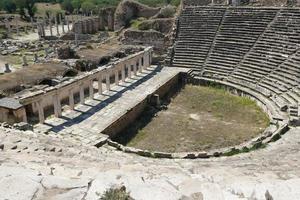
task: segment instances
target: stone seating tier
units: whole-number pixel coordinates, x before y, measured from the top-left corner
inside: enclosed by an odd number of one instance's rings
[[[178,19],[177,36],[175,40],[173,51],[173,57],[170,58],[172,66],[191,68],[195,77],[212,77],[216,79],[220,79],[252,89],[259,88],[258,92],[264,91],[262,95],[271,94],[274,104],[282,109],[286,108],[285,103],[291,107],[290,113],[298,113],[294,110],[296,105],[300,104],[300,89],[298,88],[300,81],[300,53],[299,48],[300,38],[299,34],[300,26],[300,9],[296,8],[262,8],[240,7],[216,7],[188,6],[183,9]]]

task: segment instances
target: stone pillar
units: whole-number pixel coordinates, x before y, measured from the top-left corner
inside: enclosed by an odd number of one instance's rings
[[[149,51],[149,60],[148,67],[150,67],[152,63],[152,53],[153,49],[151,48]]]
[[[72,110],[74,110],[75,105],[74,100],[74,94],[72,88],[69,92],[69,105]]]
[[[61,103],[58,95],[54,95],[56,96],[53,96],[53,100],[54,110],[55,117],[60,117],[62,112]]]
[[[138,65],[139,73],[142,73],[143,68],[142,63],[142,57],[138,59],[139,67]]]
[[[98,93],[100,96],[103,92],[102,83],[103,78],[101,73],[100,72],[98,79]]]
[[[83,23],[83,33],[86,34],[88,33],[88,24],[87,20],[84,20]]]
[[[37,110],[38,108],[39,123],[43,124],[45,122],[44,109],[42,100],[41,100],[37,102],[36,101]]]
[[[57,22],[57,17],[55,15],[55,24],[56,28],[57,36],[60,36],[59,29],[58,20]]]
[[[35,31],[34,21],[32,17],[30,18],[31,22],[32,30],[34,33]]]
[[[28,66],[27,59],[25,55],[22,57],[23,61],[23,66]]]
[[[92,100],[94,97],[94,91],[93,84],[93,80],[91,80],[89,84],[89,95]]]
[[[118,85],[119,85],[119,70],[118,66],[116,66],[113,68],[115,72],[115,84]]]
[[[36,54],[34,54],[33,62],[35,63],[38,62],[38,55]]]
[[[82,85],[84,84],[80,85],[80,90],[79,88],[80,92],[79,90],[80,96],[80,103],[83,104],[84,104],[85,100],[84,99],[84,85]]]
[[[114,31],[114,15],[113,11],[110,11],[108,14],[108,30],[110,31]]]
[[[132,76],[132,67],[130,61],[128,65],[127,64],[128,72],[128,78],[131,78]]]
[[[78,35],[79,34],[75,33],[75,45],[78,46],[79,44],[78,39]]]
[[[40,40],[42,37],[42,33],[41,28],[39,23],[37,23],[37,26],[38,36]]]
[[[4,72],[6,73],[10,73],[11,71],[11,70],[8,63],[5,64],[5,68]]]
[[[104,21],[103,11],[101,10],[99,13],[99,30],[101,31],[105,30],[105,26]]]
[[[106,90],[108,90],[109,92],[110,88],[110,69],[106,69]]]
[[[5,27],[6,25],[8,35],[10,35],[11,31],[11,29],[10,24],[8,20],[5,21]]]
[[[50,17],[49,22],[50,36],[52,37],[53,36],[52,23],[52,17],[51,19]]]
[[[69,20],[70,19],[66,18],[67,24],[68,33],[70,30],[70,25]]]
[[[126,69],[126,65],[122,65],[122,70],[121,68],[122,73],[121,71],[122,75],[122,81],[124,84],[126,77],[125,71]]]
[[[82,34],[83,32],[83,22],[82,21],[78,21],[78,27],[77,31],[78,29],[78,34]]]
[[[39,22],[41,23],[38,23],[38,31],[39,37],[40,39],[45,36],[45,32],[44,28],[43,23]]]
[[[94,24],[94,28],[95,32],[98,32],[99,30],[99,18],[93,18]]]
[[[133,61],[133,71],[135,76],[137,76],[137,62],[135,61]]]
[[[64,23],[65,25],[64,21],[66,20],[61,20],[62,31],[64,35],[65,34],[65,30]]]
[[[149,53],[147,52],[145,52],[144,57],[144,69],[147,69],[149,65]]]
[[[22,111],[22,121],[26,123],[28,122],[27,117],[26,109],[24,108],[23,107],[21,113]]]

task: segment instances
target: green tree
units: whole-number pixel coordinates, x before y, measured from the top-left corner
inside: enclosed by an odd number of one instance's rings
[[[71,0],[63,0],[63,2],[61,4],[63,9],[69,12],[70,13],[72,13],[74,9],[73,5]]]
[[[16,7],[17,8],[15,3],[11,0],[1,0],[0,5],[0,10],[4,10],[8,12],[8,13],[12,13],[16,11]]]
[[[86,0],[88,1],[84,1],[81,5],[82,11],[87,14],[91,12],[89,11],[92,11],[95,7],[95,2],[94,4],[93,0]]]
[[[71,5],[72,3],[73,8],[78,11],[80,10],[81,6],[81,0],[72,0]]]
[[[26,13],[30,16],[28,17],[34,17],[35,13],[36,13],[37,9],[35,5],[35,4],[37,0],[15,0],[17,6],[19,10],[19,15],[20,13],[21,17],[27,18]]]

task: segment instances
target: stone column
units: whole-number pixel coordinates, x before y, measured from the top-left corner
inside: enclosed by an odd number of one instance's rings
[[[75,45],[78,46],[79,44],[78,39],[78,35],[79,34],[75,33]]]
[[[90,80],[89,87],[89,95],[92,100],[94,97],[94,91],[93,84],[93,80]]]
[[[54,95],[56,96],[53,96],[53,100],[54,110],[55,117],[60,117],[62,112],[61,103],[58,95]]]
[[[114,31],[114,15],[113,11],[110,11],[108,14],[108,30],[110,31]]]
[[[148,52],[145,52],[144,57],[144,69],[147,69],[149,65],[149,56]]]
[[[31,22],[32,30],[34,33],[35,31],[34,21],[32,17],[30,18]]]
[[[25,55],[22,57],[23,61],[23,66],[28,66],[27,59]]]
[[[103,78],[101,73],[100,72],[98,79],[98,94],[101,95],[103,91],[102,84],[102,82]]]
[[[133,61],[133,67],[134,75],[137,76],[137,62],[135,61]]]
[[[88,33],[88,24],[87,20],[84,20],[83,23],[83,33],[86,34]]]
[[[122,81],[124,84],[126,77],[125,71],[126,69],[126,65],[122,65],[121,74],[122,72]]]
[[[5,68],[4,72],[6,73],[10,73],[11,71],[11,70],[8,63],[5,64]]]
[[[105,26],[104,21],[103,11],[101,10],[99,13],[99,30],[101,31],[105,30]]]
[[[132,66],[130,61],[128,65],[127,64],[128,70],[128,78],[131,78],[132,76]]]
[[[49,22],[50,36],[52,37],[53,36],[52,23],[52,17],[51,19],[50,17]]]
[[[44,109],[42,100],[41,100],[37,102],[36,101],[36,106],[38,110],[39,122],[39,123],[43,124],[45,122]]]
[[[5,21],[5,27],[6,25],[8,35],[10,35],[11,31],[11,29],[10,24],[8,20]]]
[[[69,20],[70,19],[66,18],[67,24],[68,33],[70,30],[70,25]]]
[[[110,88],[110,69],[106,69],[106,88],[109,92]]]
[[[61,20],[62,31],[64,35],[65,34],[65,30],[64,23],[65,25],[64,21],[66,20]]]
[[[94,24],[95,33],[96,32],[100,31],[99,30],[99,18],[93,18]]]
[[[142,57],[140,58],[138,58],[138,64],[139,62],[138,67],[139,71],[138,69],[139,73],[142,73],[143,68],[142,63]]]
[[[69,105],[72,110],[74,110],[75,105],[74,100],[74,94],[72,88],[69,92]]]
[[[82,85],[84,84],[80,85],[80,90],[79,88],[80,92],[79,90],[80,96],[80,103],[83,104],[84,104],[85,100],[84,99],[84,85]]]
[[[114,66],[114,68],[113,68],[115,72],[115,84],[118,85],[119,85],[119,66]]]
[[[37,23],[37,26],[38,36],[40,40],[42,37],[42,33],[41,28],[39,23]]]
[[[57,20],[57,16],[55,16],[55,24],[56,28],[57,36],[60,36],[59,29],[58,21]]]
[[[38,62],[38,56],[35,52],[33,60],[34,63]]]
[[[24,108],[23,107],[21,113],[22,111],[22,121],[26,123],[28,122],[27,117],[26,109]]]

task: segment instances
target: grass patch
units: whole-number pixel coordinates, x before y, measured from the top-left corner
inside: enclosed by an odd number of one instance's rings
[[[111,188],[105,192],[103,196],[99,199],[102,200],[132,200],[134,199],[130,197],[129,193],[126,192],[126,188],[124,187],[120,187],[122,188]]]
[[[167,110],[159,111],[149,105],[134,124],[132,124],[118,136],[115,140],[125,145],[148,150],[157,151],[174,152],[197,151],[207,150],[232,146],[237,145],[256,137],[258,134],[262,133],[269,124],[269,118],[255,102],[248,98],[233,95],[221,87],[215,87],[211,86],[207,87],[201,86],[186,85],[171,101]],[[234,154],[238,152],[230,152]],[[243,151],[251,150],[244,149]]]
[[[140,18],[132,20],[131,19],[130,26],[130,27],[134,29],[139,30],[139,27],[141,23],[146,19],[144,18]]]

